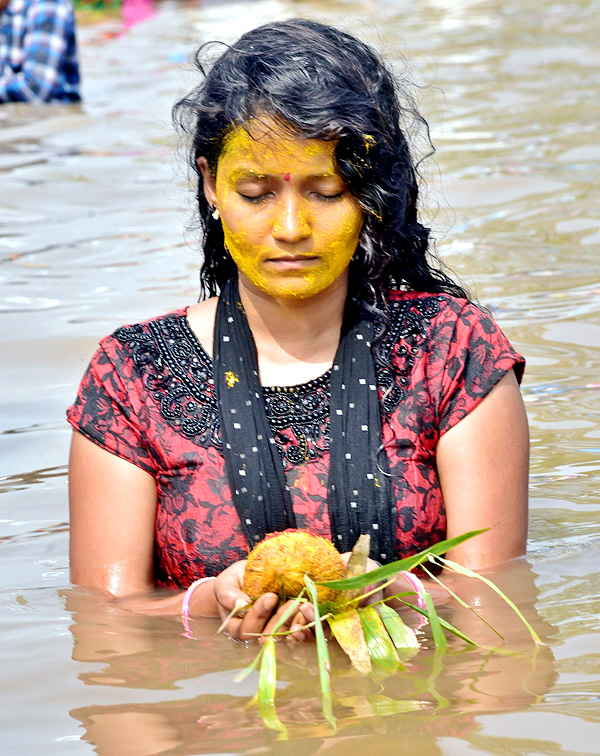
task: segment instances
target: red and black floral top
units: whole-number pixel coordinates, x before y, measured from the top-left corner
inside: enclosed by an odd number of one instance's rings
[[[76,402],[67,410],[68,420],[75,429],[102,447],[148,472],[156,479],[158,502],[156,525],[155,575],[158,586],[186,587],[197,577],[216,574],[248,552],[226,478],[212,375],[212,361],[188,325],[185,308],[140,324],[120,328],[101,342],[81,382]],[[439,437],[471,411],[512,367],[520,380],[525,365],[493,320],[469,302],[448,296],[396,291],[389,294],[391,325],[384,341],[384,352],[396,372],[377,367],[378,386],[383,408],[383,439],[389,460],[398,512],[397,539],[400,557],[421,550],[445,537],[446,517],[434,458]],[[281,457],[292,498],[297,526],[327,537],[331,536],[326,499],[329,455],[329,372],[309,383],[288,387],[265,387],[263,391],[269,422]]]

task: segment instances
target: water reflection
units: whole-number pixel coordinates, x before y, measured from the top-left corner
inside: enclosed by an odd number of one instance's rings
[[[318,692],[318,674],[314,646],[278,644],[278,671],[277,714],[288,729],[290,743],[278,743],[276,753],[347,753],[360,753],[365,731],[377,737],[378,749],[389,747],[400,737],[408,752],[410,742],[419,742],[419,755],[441,753],[436,742],[442,736],[465,737],[477,728],[478,715],[525,710],[540,705],[556,679],[551,648],[535,646],[521,623],[489,588],[463,578],[456,581],[455,591],[483,614],[505,637],[501,640],[469,610],[454,604],[445,608],[448,619],[481,645],[473,650],[456,640],[445,654],[432,649],[425,630],[420,631],[428,648],[412,659],[405,673],[384,673],[379,669],[365,679],[353,670],[340,650],[332,647],[333,689],[338,731],[334,733],[323,719]],[[216,620],[192,622],[195,638],[186,638],[178,618],[135,616],[107,604],[101,597],[77,588],[64,592],[66,608],[72,613],[73,659],[87,666],[77,677],[87,685],[122,689],[110,697],[111,702],[77,707],[70,712],[86,729],[85,739],[94,744],[100,756],[135,756],[148,753],[185,754],[226,752],[264,753],[281,737],[265,728],[251,699],[256,689],[256,673],[242,683],[233,682],[237,673],[253,659],[256,650],[215,635]],[[523,558],[488,573],[500,587],[506,588],[549,644],[556,631],[536,613],[535,574]],[[147,691],[160,691],[158,699],[155,693],[149,699]]]

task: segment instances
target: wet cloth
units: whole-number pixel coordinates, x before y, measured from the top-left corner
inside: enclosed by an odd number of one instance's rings
[[[56,101],[71,102],[80,100],[79,89],[79,72],[73,8],[69,0],[10,0],[8,6],[0,15],[0,103],[19,101],[37,101],[45,102]]]
[[[89,439],[154,476],[158,493],[155,575],[158,585],[184,587],[197,577],[216,574],[248,553],[247,545],[227,480],[211,360],[188,325],[185,308],[145,322],[121,328],[101,342],[83,378],[76,401],[66,413],[70,424]],[[396,291],[388,294],[390,325],[381,350],[393,370],[376,366],[376,384],[381,406],[382,437],[390,469],[393,504],[396,509],[396,546],[398,558],[420,550],[446,537],[445,509],[435,464],[436,441],[477,405],[512,367],[520,380],[525,363],[490,317],[468,302],[448,296]],[[289,489],[297,526],[327,537],[332,536],[327,501],[331,437],[329,416],[331,377],[331,370],[315,380],[292,387],[261,387],[268,421]]]

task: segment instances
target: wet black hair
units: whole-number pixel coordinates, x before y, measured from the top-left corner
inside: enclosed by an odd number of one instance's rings
[[[364,220],[358,248],[350,265],[350,295],[369,308],[384,312],[386,288],[401,288],[468,298],[467,292],[445,273],[430,246],[430,231],[418,218],[419,189],[416,165],[400,122],[407,116],[419,119],[428,133],[427,125],[379,55],[367,44],[339,29],[310,20],[294,19],[266,24],[246,33],[214,60],[215,42],[206,43],[196,53],[196,64],[203,77],[199,86],[173,106],[173,120],[190,137],[189,164],[198,177],[197,200],[202,230],[204,259],[200,275],[203,296],[216,295],[224,282],[236,272],[235,264],[225,251],[222,224],[212,218],[197,160],[204,155],[214,175],[223,144],[231,129],[247,126],[253,119],[267,116],[298,137],[337,141],[335,153],[339,172],[364,211]]]

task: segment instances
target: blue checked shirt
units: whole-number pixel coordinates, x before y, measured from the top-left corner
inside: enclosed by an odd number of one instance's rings
[[[80,97],[78,89],[79,77],[73,8],[69,0],[10,0],[7,8],[0,12],[0,103],[19,101],[78,101]]]

